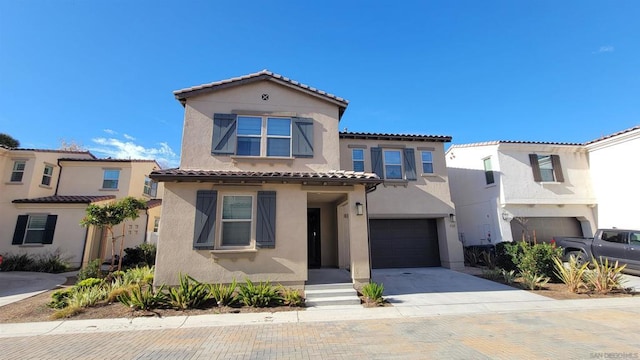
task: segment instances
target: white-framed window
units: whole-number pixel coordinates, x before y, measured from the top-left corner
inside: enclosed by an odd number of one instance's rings
[[[220,223],[221,223],[220,238],[220,244],[222,248],[227,247],[251,247],[254,237],[254,195],[248,195],[232,194],[234,195],[223,195],[222,199]]]
[[[160,217],[155,217],[154,219],[153,232],[156,233],[158,232],[159,227]]]
[[[353,170],[357,172],[364,172],[364,149],[352,149],[352,154]]]
[[[541,178],[543,182],[551,182],[555,181],[554,172],[551,155],[538,155],[538,162],[540,174]]]
[[[24,160],[15,160],[14,163],[11,175],[10,181],[13,182],[22,182],[23,177],[26,166],[26,161]]]
[[[44,239],[46,225],[47,219],[47,215],[30,215],[28,221],[24,239],[24,244],[35,244],[42,243]]]
[[[267,117],[245,116],[238,116],[237,121],[237,144],[236,155],[243,156],[291,157],[292,135],[291,122],[291,118]]]
[[[434,173],[433,162],[433,155],[431,151],[421,151],[421,155],[422,171],[423,174],[432,174]]]
[[[41,182],[41,184],[46,186],[50,186],[53,174],[53,166],[49,165],[45,165]]]
[[[485,179],[487,185],[494,184],[495,180],[494,175],[494,173],[492,169],[491,157],[490,157],[483,159],[483,160]]]
[[[118,189],[118,186],[120,170],[118,169],[105,169],[104,172],[102,188],[105,189]]]
[[[152,197],[156,197],[157,193],[157,182],[154,181],[148,177],[145,177],[144,187],[143,192],[143,194]]]
[[[402,162],[402,154],[401,150],[397,150],[383,150],[383,157],[384,165],[385,179],[403,179]]]

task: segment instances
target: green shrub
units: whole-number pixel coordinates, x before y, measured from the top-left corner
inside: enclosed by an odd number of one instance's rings
[[[70,266],[68,260],[64,258],[59,250],[56,250],[50,253],[35,255],[34,257],[34,261],[30,270],[27,271],[30,271],[53,273],[59,273],[64,272],[68,270]]]
[[[57,309],[51,316],[51,318],[55,320],[56,319],[69,318],[83,312],[84,311],[83,307],[81,307],[77,305],[70,305],[63,308]]]
[[[504,269],[500,269],[500,270],[502,277],[502,278],[505,283],[510,285],[514,283],[516,278],[515,270],[512,270],[508,271]]]
[[[169,305],[179,310],[184,310],[194,308],[199,308],[205,302],[210,299],[208,288],[205,284],[199,282],[193,278],[185,274],[185,275],[180,274],[180,283],[178,287],[170,288],[167,295]]]
[[[91,261],[84,267],[79,271],[77,278],[79,280],[83,280],[89,278],[102,278],[103,276],[101,269],[101,259],[96,259]]]
[[[155,261],[156,255],[157,250],[156,245],[148,243],[143,243],[134,248],[128,248],[124,249],[125,255],[123,262],[123,266],[151,266],[155,265]]]
[[[79,288],[88,288],[101,285],[104,284],[103,279],[93,278],[87,278],[76,283],[75,286]]]
[[[152,286],[137,284],[132,287],[130,291],[123,293],[117,297],[118,301],[134,310],[149,310],[164,306],[167,304],[167,297],[163,290],[164,290],[164,285],[154,291]]]
[[[469,247],[465,247],[463,250],[464,260],[465,263],[472,267],[477,267],[479,264],[482,258],[482,252],[478,247],[470,246]]]
[[[482,277],[483,277],[489,280],[495,281],[499,281],[503,280],[502,269],[484,269],[482,272]]]
[[[83,308],[88,307],[94,306],[100,301],[104,300],[108,296],[107,289],[101,286],[94,286],[92,287],[75,287],[69,298],[69,306],[78,306]]]
[[[236,298],[234,295],[237,285],[235,278],[232,283],[228,285],[220,284],[209,284],[209,292],[211,296],[216,302],[218,306],[227,306],[231,305],[235,302]]]
[[[555,271],[556,277],[560,279],[567,286],[567,290],[575,294],[581,288],[586,288],[586,285],[584,281],[586,271],[588,270],[588,263],[578,265],[577,259],[573,256],[571,256],[566,267],[565,266],[561,258],[557,257],[554,258]]]
[[[495,266],[499,268],[503,269],[507,271],[512,271],[519,270],[514,262],[514,258],[517,259],[518,247],[517,243],[505,242],[500,242],[495,245]]]
[[[283,304],[292,307],[303,307],[305,303],[305,300],[300,291],[296,289],[286,288],[280,285],[279,292],[283,302]]]
[[[614,290],[623,289],[624,278],[622,276],[622,272],[626,266],[626,265],[619,266],[617,261],[613,264],[609,263],[608,259],[601,260],[599,261],[595,259],[592,259],[593,269],[586,272],[585,274],[585,278],[587,285],[590,289],[602,294],[606,294]]]
[[[519,274],[522,277],[523,283],[528,289],[532,290],[541,289],[549,282],[549,278],[542,275],[537,274],[530,271],[523,271]]]
[[[124,274],[123,278],[126,283],[137,284],[137,283],[144,284],[152,284],[154,277],[154,267],[145,266],[141,267],[138,267],[127,269]]]
[[[63,309],[69,305],[69,299],[74,291],[75,290],[71,287],[54,291],[51,296],[52,300],[47,305],[52,308],[57,309]]]
[[[256,285],[247,278],[244,284],[240,284],[238,292],[237,299],[246,306],[257,307],[266,307],[279,304],[283,301],[279,295],[277,289],[270,284],[270,282],[260,282]]]
[[[362,288],[362,293],[366,302],[368,303],[383,304],[384,300],[383,296],[384,288],[383,284],[378,284],[374,282],[369,282],[371,283],[365,284]]]
[[[514,261],[521,273],[525,272],[542,276],[544,278],[548,278],[551,280],[558,281],[559,279],[555,273],[555,267],[554,258],[562,256],[562,249],[546,243],[531,244],[524,242],[517,243],[518,249],[509,248],[508,252],[515,257]]]
[[[32,266],[34,262],[34,258],[24,253],[22,254],[7,254],[3,256],[3,261],[0,267],[1,271],[31,271]]]

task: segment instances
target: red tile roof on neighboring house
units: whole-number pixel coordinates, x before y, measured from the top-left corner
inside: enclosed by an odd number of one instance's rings
[[[464,144],[456,144],[451,146],[450,149],[457,148],[467,147],[484,146],[504,144],[528,144],[539,145],[574,146],[581,146],[584,144],[578,143],[551,142],[533,141],[520,141],[502,140],[497,141],[491,141],[474,143]]]
[[[74,154],[88,155],[90,156],[94,159],[96,159],[95,155],[88,151],[73,151],[67,150],[47,149],[25,148],[11,148],[4,146],[2,146],[10,150],[17,151],[23,151],[42,152],[53,153]],[[85,160],[89,160],[91,159],[87,159]]]
[[[162,204],[162,199],[152,199],[148,200],[146,205],[147,207],[148,208],[152,208],[163,205]]]
[[[261,183],[265,182],[288,183],[326,184],[338,185],[359,183],[373,186],[383,181],[375,174],[362,172],[346,171],[312,172],[268,172],[234,171],[196,170],[170,169],[154,171],[149,175],[153,180],[168,181],[214,181],[240,183]]]
[[[234,86],[265,80],[275,82],[323,99],[340,106],[340,117],[348,105],[348,100],[315,88],[305,84],[301,83],[265,69],[259,72],[205,84],[195,86],[174,91],[174,96],[184,105],[187,98],[193,96],[211,92]]]
[[[371,140],[380,140],[403,141],[418,141],[441,142],[450,142],[453,138],[450,136],[430,135],[408,134],[399,134],[377,133],[355,132],[340,132],[339,135],[340,138],[348,139]]]
[[[585,143],[585,145],[587,145],[601,141],[617,136],[634,131],[640,129],[640,125],[627,129],[608,135],[603,136],[599,138]]]
[[[86,196],[79,195],[65,196],[58,196],[52,196],[35,198],[31,199],[17,199],[12,201],[12,203],[63,203],[78,204],[85,203],[87,204],[107,200],[111,200],[117,198],[113,195]]]

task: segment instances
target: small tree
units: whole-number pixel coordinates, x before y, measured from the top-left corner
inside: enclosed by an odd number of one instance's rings
[[[121,236],[115,236],[113,230],[114,227],[122,223],[128,219],[134,220],[139,217],[139,210],[147,209],[145,202],[132,197],[127,197],[118,201],[109,203],[104,205],[100,205],[90,204],[86,210],[86,216],[82,219],[81,224],[83,226],[93,225],[106,230],[111,239],[112,246],[111,249],[111,270],[114,266],[115,254],[115,244],[117,239],[120,238],[120,245],[118,265],[118,270],[120,270],[122,265],[122,255],[124,243],[125,231],[125,227],[123,226]]]
[[[20,142],[14,138],[9,135],[4,133],[0,133],[0,144],[12,148],[16,148],[20,146]]]

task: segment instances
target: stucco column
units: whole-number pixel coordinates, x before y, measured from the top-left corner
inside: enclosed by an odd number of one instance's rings
[[[350,241],[351,271],[351,275],[354,282],[357,287],[369,282],[370,278],[369,244],[368,239],[368,228],[366,212],[366,198],[364,186],[358,184],[353,191],[348,194],[348,208]],[[356,203],[364,204],[364,215],[357,215],[356,210]]]
[[[459,270],[464,268],[464,262],[463,247],[458,238],[457,224],[449,220],[451,219],[447,216],[437,220],[438,234],[438,238],[441,262],[442,266],[454,270]]]

